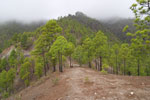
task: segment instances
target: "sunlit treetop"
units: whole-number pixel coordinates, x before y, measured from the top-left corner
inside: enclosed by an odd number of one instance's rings
[[[136,17],[140,17],[141,14],[144,15],[148,16],[146,15],[150,16],[150,0],[135,0],[138,2],[133,4],[132,5],[130,8],[134,13]]]

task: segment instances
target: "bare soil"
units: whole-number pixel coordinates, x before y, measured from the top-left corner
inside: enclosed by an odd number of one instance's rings
[[[62,73],[57,73],[57,72],[52,75],[45,77],[29,87],[23,90],[17,94],[10,97],[8,100],[16,100],[17,97],[21,100],[150,100],[150,77],[125,76],[115,75],[109,74],[105,75],[99,72],[95,71],[91,69],[85,68],[73,67],[75,68],[67,69]],[[52,80],[52,79],[56,79],[56,78],[60,79],[56,85]]]

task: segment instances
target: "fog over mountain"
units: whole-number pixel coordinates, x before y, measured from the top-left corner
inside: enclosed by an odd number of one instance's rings
[[[2,22],[10,20],[18,20],[26,22],[30,21],[45,20],[51,19],[55,18],[55,19],[59,17],[60,16],[65,16],[69,14],[73,14],[77,11],[80,11],[91,17],[98,19],[104,19],[112,17],[121,17],[126,18],[133,17],[133,15],[130,9],[129,9],[131,5],[136,1],[134,0],[1,0],[0,7],[0,22]]]

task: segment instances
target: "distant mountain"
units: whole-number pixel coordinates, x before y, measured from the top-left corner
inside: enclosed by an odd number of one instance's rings
[[[30,32],[35,30],[37,28],[45,24],[46,22],[47,21],[42,21],[29,23],[27,24],[16,21],[7,21],[9,22],[1,23],[0,26],[0,48],[4,48],[3,49],[8,47],[10,43],[9,42],[9,38],[10,40],[12,36],[16,33]]]
[[[82,38],[80,39],[84,39],[84,37],[89,36],[93,37],[91,36],[94,35],[97,31],[101,30],[102,31],[109,37],[110,41],[118,41],[118,40],[114,34],[106,28],[105,27],[101,22],[93,18],[91,18],[81,12],[76,12],[76,14],[75,15],[71,15],[69,14],[68,16],[64,17],[60,17],[58,20],[58,24],[62,27],[64,32],[66,33],[66,32],[70,33],[74,35],[79,39]]]
[[[134,32],[135,31],[135,27],[132,25],[134,24],[133,21],[135,19],[126,19],[115,17],[117,18],[113,18],[101,21],[103,26],[106,28],[108,28],[106,29],[110,31],[116,36],[118,36],[116,37],[123,41],[126,42],[124,41],[128,42],[130,40],[129,37],[126,36],[126,33],[122,32],[123,28],[127,25],[129,26],[128,31],[130,32]]]
[[[65,36],[66,33],[72,34],[74,36],[78,39],[78,43],[80,43],[88,36],[92,37],[96,32],[100,30],[103,31],[108,37],[110,42],[111,41],[128,41],[129,39],[126,35],[126,34],[122,32],[122,28],[123,30],[124,26],[129,25],[129,31],[131,31],[131,32],[135,30],[133,26],[133,19],[126,19],[114,18],[107,20],[100,21],[93,18],[88,17],[88,16],[81,12],[76,12],[75,15],[68,14],[70,15],[63,17],[59,17],[57,21],[60,26],[62,27],[64,36]],[[11,45],[10,41],[9,41],[14,34],[17,33],[32,32],[38,28],[38,27],[43,26],[46,22],[47,21],[42,21],[30,23],[27,24],[16,21],[9,21],[2,24],[0,24],[0,49],[2,49],[6,48]]]

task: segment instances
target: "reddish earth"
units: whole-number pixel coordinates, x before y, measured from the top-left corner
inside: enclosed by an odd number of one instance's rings
[[[23,90],[19,93],[15,95],[10,97],[8,100],[19,100],[150,100],[150,77],[146,77],[126,76],[118,76],[109,74],[105,75],[104,75],[99,72],[87,68],[83,68],[75,67],[77,68],[67,69],[62,73],[55,73],[46,77],[44,77],[34,84],[27,88]],[[56,79],[57,78],[59,79],[58,83],[54,85],[54,80],[52,83],[52,79]]]
[[[12,50],[16,48],[14,46],[10,46],[10,47],[6,49],[0,54],[0,59],[2,57],[3,58],[9,56]]]

